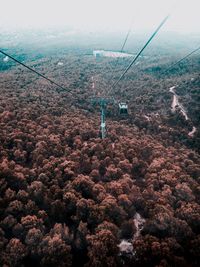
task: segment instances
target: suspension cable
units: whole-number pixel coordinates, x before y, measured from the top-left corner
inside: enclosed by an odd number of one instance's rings
[[[8,57],[19,64],[31,71],[35,73],[39,76],[45,79],[51,83],[55,85],[63,90],[68,91],[68,89],[67,89],[55,82],[44,75],[35,70],[23,63],[13,57],[6,53],[1,50],[0,49],[0,53],[1,53]]]
[[[125,47],[127,41],[131,31],[131,29],[130,27],[125,38],[124,42],[120,51],[121,52],[125,51],[124,50],[124,46]]]
[[[199,47],[188,54],[179,60],[174,63],[165,70],[162,72],[160,73],[165,74],[167,72],[173,67],[186,59],[199,50],[200,50],[200,45]]]
[[[128,71],[131,67],[136,61],[141,54],[148,45],[152,40],[158,32],[160,29],[165,23],[168,20],[169,16],[168,14],[162,21],[159,26],[158,26],[154,32],[142,48],[134,58],[132,61],[124,71],[118,80],[109,88],[108,93],[109,94],[123,78]]]
[[[121,52],[125,51],[124,50],[124,48],[126,44],[128,39],[131,32],[132,26],[134,21],[134,17],[131,21],[127,34],[126,34],[124,42],[120,51]]]
[[[128,39],[131,32],[132,27],[134,19],[132,19],[128,30],[123,43],[121,49],[119,50],[122,54],[124,52],[124,48],[126,44]],[[116,67],[119,61],[119,59],[118,57],[115,61],[115,62],[114,66],[112,66],[110,67],[111,75],[112,77],[115,71],[116,72],[115,70],[114,72],[114,67]],[[108,73],[108,71],[107,69],[104,73],[104,71],[99,74],[99,75],[103,75]],[[121,71],[120,69],[119,71]]]
[[[128,30],[123,43],[121,48],[120,51],[122,53],[124,52],[124,48],[126,44],[128,39],[131,32],[131,30],[133,23],[133,18],[132,20]],[[117,67],[120,57],[117,57],[117,58],[114,63],[112,67],[110,68],[111,72],[110,76],[112,77],[116,71],[115,72],[114,68]],[[100,74],[104,74],[109,72],[107,71],[103,73]],[[122,71],[120,70],[119,70],[120,72]]]

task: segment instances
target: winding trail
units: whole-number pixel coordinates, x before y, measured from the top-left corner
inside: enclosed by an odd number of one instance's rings
[[[143,219],[142,216],[138,213],[136,212],[135,216],[134,217],[134,223],[136,228],[136,232],[135,232],[133,240],[134,240],[139,236],[141,231],[143,228],[145,221],[144,217]]]
[[[181,112],[185,118],[186,121],[190,119],[189,118],[185,109],[181,103],[179,102],[179,98],[175,91],[173,90],[178,86],[173,86],[169,88],[169,91],[173,94],[173,98],[171,108],[172,112],[175,113],[177,107],[179,107]],[[197,130],[195,126],[194,125],[192,129],[188,134],[188,136],[193,137],[195,133]]]
[[[136,211],[136,213],[133,220],[135,225],[136,231],[132,239],[130,240],[122,239],[119,245],[118,246],[120,251],[120,255],[124,253],[127,254],[129,254],[133,256],[135,255],[135,251],[133,245],[133,241],[139,237],[140,235],[140,233],[143,228],[144,224],[146,220],[138,213]]]

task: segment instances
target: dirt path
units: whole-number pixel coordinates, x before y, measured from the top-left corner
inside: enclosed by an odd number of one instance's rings
[[[172,102],[171,109],[173,113],[175,112],[177,107],[179,107],[181,112],[185,118],[186,121],[190,119],[189,118],[186,111],[183,106],[179,101],[179,98],[174,89],[177,87],[175,86],[173,86],[169,88],[169,91],[173,94],[173,98]],[[197,130],[195,126],[194,125],[192,129],[188,134],[188,136],[193,137],[195,133]]]

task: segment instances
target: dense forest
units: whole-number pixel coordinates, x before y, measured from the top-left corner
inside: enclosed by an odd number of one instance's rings
[[[150,56],[150,50],[146,56],[139,59],[137,67],[132,69],[111,95],[119,101],[127,101],[130,115],[120,117],[117,104],[109,104],[106,111],[107,137],[102,140],[99,135],[100,108],[91,101],[93,97],[105,96],[109,85],[119,77],[120,71],[126,67],[130,59],[94,58],[90,47],[47,49],[39,54],[29,47],[17,47],[6,51],[33,68],[61,84],[66,90],[58,88],[15,63],[3,61],[4,57],[0,55],[0,222],[0,266],[7,267],[55,266],[116,267],[128,266],[144,267],[200,267],[200,104],[200,78],[199,71],[200,57],[195,55],[165,73],[161,71],[168,68],[172,62],[177,60],[178,56],[166,53]],[[177,105],[172,113],[171,107],[175,93],[187,113],[187,121]],[[196,131],[189,136],[194,126]],[[174,93],[169,91],[175,85]]]

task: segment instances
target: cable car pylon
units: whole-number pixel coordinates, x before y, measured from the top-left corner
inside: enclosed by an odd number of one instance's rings
[[[100,135],[101,139],[104,139],[106,136],[107,131],[106,126],[106,108],[108,104],[114,104],[114,99],[110,98],[100,97],[96,97],[91,99],[92,104],[97,105],[101,106],[100,107],[101,117],[100,115],[101,120],[100,125]]]

